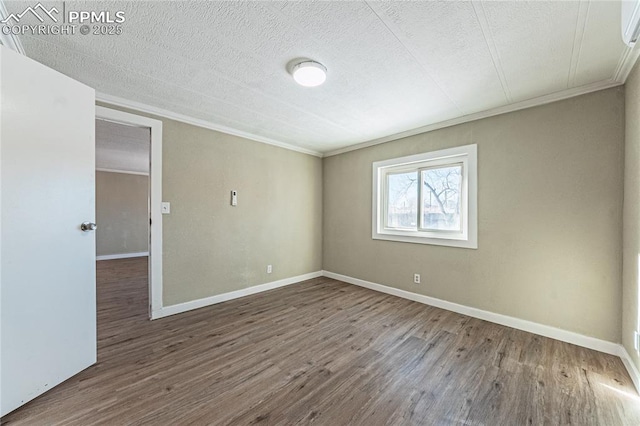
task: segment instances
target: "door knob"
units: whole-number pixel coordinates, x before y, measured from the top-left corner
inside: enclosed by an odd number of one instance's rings
[[[97,225],[95,223],[89,222],[85,222],[81,224],[81,229],[83,232],[87,232],[92,231],[97,229]]]

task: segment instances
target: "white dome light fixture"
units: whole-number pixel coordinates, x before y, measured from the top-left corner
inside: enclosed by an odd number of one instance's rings
[[[299,84],[306,87],[315,87],[325,83],[327,72],[327,68],[323,65],[315,61],[307,60],[296,64],[292,69],[292,75],[295,81]]]

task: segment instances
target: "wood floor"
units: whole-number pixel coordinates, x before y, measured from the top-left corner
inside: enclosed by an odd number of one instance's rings
[[[147,318],[147,281],[146,258],[98,262],[98,363],[2,419],[4,425],[181,425],[230,424],[409,425],[640,425],[640,400],[619,358],[328,279],[321,278],[151,322]]]

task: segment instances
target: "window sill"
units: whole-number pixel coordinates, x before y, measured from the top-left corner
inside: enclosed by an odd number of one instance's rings
[[[458,239],[450,238],[439,238],[416,235],[392,233],[382,233],[374,232],[371,239],[400,242],[419,244],[423,244],[454,247],[459,248],[478,249],[477,240],[469,239],[462,239],[462,236]]]

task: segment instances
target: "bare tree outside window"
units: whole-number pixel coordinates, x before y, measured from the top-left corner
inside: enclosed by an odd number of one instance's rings
[[[461,146],[373,162],[372,201],[372,239],[477,249],[477,145],[471,144]]]
[[[387,206],[387,227],[402,229],[419,229],[450,231],[456,231],[461,230],[461,199],[462,165],[453,165],[444,167],[425,169],[403,173],[387,174],[388,201]],[[422,201],[418,203],[419,190],[418,185],[421,184],[420,193]],[[421,205],[420,214],[418,211],[420,203]],[[416,222],[421,218],[420,225]]]
[[[422,219],[421,228],[433,230],[444,230],[449,231],[461,229],[461,201],[462,169],[461,165],[427,169],[421,171],[422,191]]]
[[[416,229],[417,225],[418,211],[418,171],[413,172],[392,174],[387,174],[388,184],[388,195],[387,226],[391,228]]]

